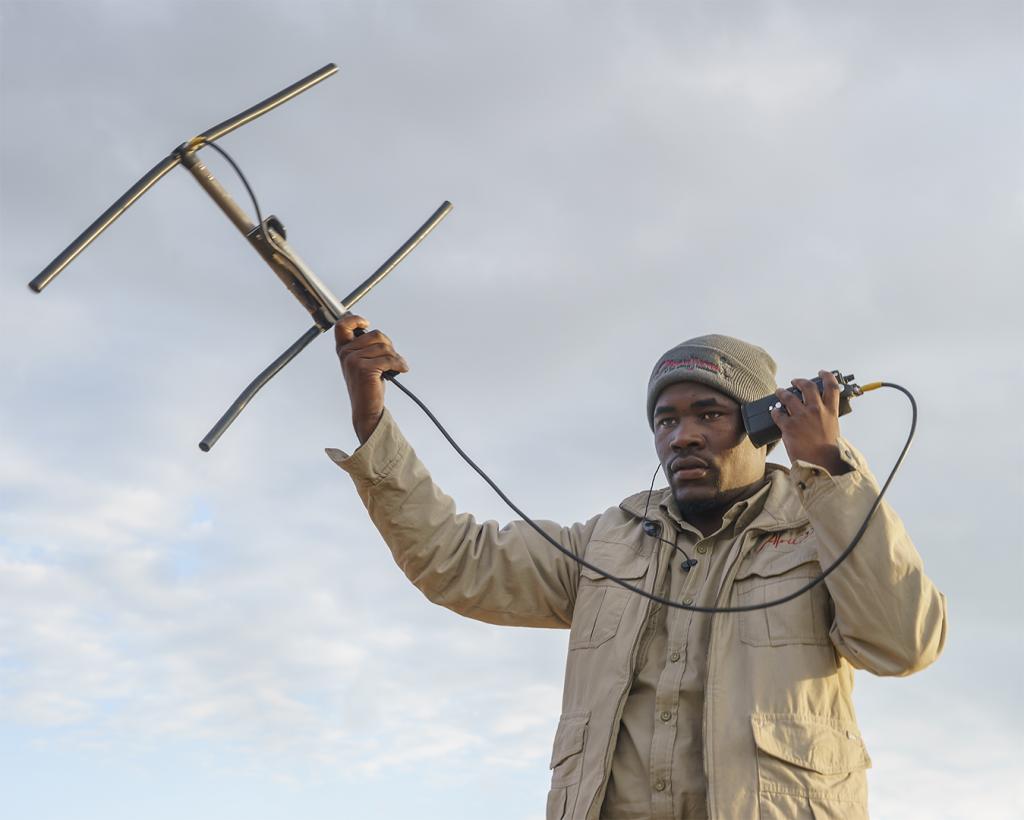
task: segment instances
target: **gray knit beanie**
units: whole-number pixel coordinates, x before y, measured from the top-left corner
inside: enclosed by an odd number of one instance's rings
[[[647,412],[649,423],[653,429],[653,415],[657,397],[665,387],[674,383],[687,381],[698,382],[719,391],[742,404],[757,400],[773,393],[777,388],[775,381],[776,364],[769,354],[761,348],[738,339],[724,335],[710,334],[685,341],[662,355],[653,369],[649,382],[647,396]]]

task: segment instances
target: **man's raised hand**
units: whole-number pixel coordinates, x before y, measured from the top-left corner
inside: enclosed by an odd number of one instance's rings
[[[356,330],[364,330],[369,327],[369,322],[362,317],[350,313],[342,316],[334,327],[336,349],[349,394],[352,411],[352,423],[360,444],[364,443],[376,428],[384,409],[385,384],[383,377],[387,371],[408,372],[409,368],[404,358],[396,352],[390,339],[378,330],[367,331],[361,335],[356,335]]]

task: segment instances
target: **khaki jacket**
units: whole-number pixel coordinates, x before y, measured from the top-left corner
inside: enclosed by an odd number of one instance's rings
[[[923,572],[922,562],[897,516],[883,503],[855,551],[822,585],[786,604],[753,612],[714,615],[709,641],[703,729],[709,817],[721,820],[867,817],[866,771],[871,762],[858,730],[851,696],[854,667],[880,675],[906,675],[930,665],[944,646],[946,602]],[[496,624],[570,629],[562,709],[551,757],[552,780],[547,805],[548,820],[597,820],[603,801],[621,714],[633,678],[640,636],[653,605],[557,552],[523,521],[502,526],[457,512],[453,500],[441,493],[387,411],[370,439],[352,455],[328,449],[330,457],[350,474],[372,518],[407,577],[432,601],[465,616]],[[843,455],[855,470],[838,477],[799,461],[790,472],[769,464],[772,485],[762,510],[733,542],[717,605],[732,606],[766,601],[793,591],[828,565],[851,540],[877,494],[878,487],[859,454],[843,442]],[[584,523],[566,527],[538,521],[543,530],[577,555],[649,591],[654,589],[658,542],[640,529],[647,493],[640,493]],[[669,540],[677,526],[660,506],[671,503],[667,489],[653,495],[647,517],[660,521]]]

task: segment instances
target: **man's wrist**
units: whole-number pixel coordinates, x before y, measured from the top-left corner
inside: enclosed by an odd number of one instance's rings
[[[813,451],[790,454],[791,462],[802,461],[821,467],[826,470],[830,475],[835,476],[846,474],[854,469],[848,462],[843,459],[838,445],[820,447]]]
[[[352,423],[355,432],[360,445],[365,444],[377,427],[383,415],[383,408],[375,414],[371,415],[353,416]]]

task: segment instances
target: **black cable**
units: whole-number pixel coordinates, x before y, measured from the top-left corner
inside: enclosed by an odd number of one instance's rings
[[[647,514],[653,491],[654,484],[661,469],[660,463],[654,473],[648,493],[642,518],[642,528],[647,535],[656,538],[659,542],[667,544],[675,551],[682,553],[684,560],[681,566],[682,571],[688,572],[698,563],[696,559],[692,559],[675,541],[670,541],[660,536],[662,529],[661,523],[647,518]]]
[[[710,607],[682,604],[648,592],[613,575],[580,557],[553,539],[525,514],[463,450],[424,403],[392,375],[387,378],[412,400],[430,419],[448,442],[467,463],[522,520],[559,551],[576,562],[628,590],[657,603],[684,610],[709,613],[731,613],[752,611],[774,607],[795,599],[823,581],[843,563],[860,541],[910,447],[916,430],[918,413],[915,399],[907,389],[894,383],[882,382],[876,385],[895,389],[903,393],[911,403],[912,417],[910,429],[906,442],[880,491],[852,540],[834,562],[808,583],[791,593],[764,603],[730,607]]]
[[[654,485],[658,475],[662,470],[660,463],[653,475],[644,509],[642,520],[646,521]]]
[[[258,227],[267,245],[272,248],[291,263],[295,264],[290,255],[275,242],[267,230],[257,198],[244,173],[227,151],[222,148],[215,142],[198,137],[178,150],[193,150],[203,146],[212,148],[222,156],[231,166],[242,182],[250,198],[256,213]]]
[[[916,430],[918,410],[915,399],[907,389],[897,384],[885,382],[874,383],[872,387],[887,387],[901,391],[911,403],[912,415],[910,431],[901,452],[860,527],[849,544],[831,565],[818,576],[792,593],[764,603],[733,607],[707,607],[677,603],[639,588],[574,554],[549,536],[507,496],[485,472],[468,456],[424,403],[395,378],[395,374],[389,373],[384,376],[410,398],[430,419],[448,442],[466,462],[522,520],[559,551],[576,562],[628,590],[656,602],[674,608],[707,613],[744,612],[770,608],[793,600],[822,582],[846,560],[861,539],[910,447]],[[291,262],[290,257],[272,239],[266,229],[255,193],[238,165],[225,150],[212,141],[203,140],[198,144],[212,147],[227,160],[238,175],[251,198],[262,234],[266,242]],[[653,536],[682,552],[686,559],[685,570],[696,563],[677,545],[657,536]],[[305,338],[319,328],[313,327],[292,346],[304,346],[312,339]]]

